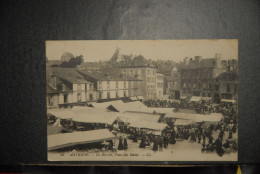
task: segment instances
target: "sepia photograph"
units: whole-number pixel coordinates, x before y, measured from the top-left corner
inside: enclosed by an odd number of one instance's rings
[[[238,161],[238,43],[238,39],[220,39],[208,40],[203,40],[74,40],[52,40],[46,41],[46,83],[47,121],[47,139],[48,161]]]

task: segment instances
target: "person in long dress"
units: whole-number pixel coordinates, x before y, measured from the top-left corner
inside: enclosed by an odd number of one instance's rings
[[[118,150],[124,150],[123,141],[123,139],[120,135],[119,141]]]

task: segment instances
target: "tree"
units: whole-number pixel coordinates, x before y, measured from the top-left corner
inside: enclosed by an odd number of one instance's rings
[[[73,57],[67,62],[62,62],[60,66],[60,67],[65,68],[74,68],[78,65],[79,65],[84,62],[84,60],[83,55],[79,55],[81,56],[76,56],[75,58]]]

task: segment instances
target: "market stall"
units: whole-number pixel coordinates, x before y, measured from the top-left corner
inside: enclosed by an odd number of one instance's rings
[[[62,134],[49,135],[47,138],[48,140],[48,150],[53,150],[67,147],[72,146],[83,144],[93,143],[98,142],[102,142],[106,140],[112,140],[118,138],[106,129],[101,129],[99,130],[83,131],[70,133]]]

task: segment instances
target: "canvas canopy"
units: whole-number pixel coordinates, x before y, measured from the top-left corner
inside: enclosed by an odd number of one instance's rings
[[[173,112],[169,112],[165,114],[165,117],[168,118],[182,119],[189,120],[195,120],[196,118],[196,114],[182,113],[176,112],[178,113]]]
[[[202,100],[207,101],[209,101],[213,99],[210,97],[202,97]]]
[[[172,118],[186,120],[191,120],[195,122],[209,122],[213,123],[213,122],[217,123],[217,122],[221,121],[221,120],[223,117],[223,115],[219,113],[212,113],[208,115],[198,114],[181,113],[177,113],[171,112],[173,113],[168,113],[164,116],[167,118]]]
[[[146,121],[137,121],[135,122],[130,124],[129,126],[132,127],[147,129],[156,130],[162,130],[166,128],[167,126],[167,124],[161,123],[154,123]]]
[[[163,114],[171,112],[173,112],[173,108],[160,108],[148,107],[153,110],[157,113],[159,114]]]
[[[63,119],[71,119],[75,117],[76,116],[74,112],[73,113],[71,109],[49,109],[47,112],[52,115],[53,115],[58,118]]]
[[[126,103],[116,102],[109,106],[110,109],[113,110],[124,113],[124,112],[128,112],[143,113],[148,113],[153,114],[154,110],[154,109],[148,107],[143,104],[142,102],[138,101],[133,101],[135,102],[130,102]]]
[[[136,97],[130,97],[130,100],[133,101],[137,101],[139,99]]]
[[[180,99],[184,100],[188,98],[187,96],[181,96]]]
[[[190,101],[195,102],[199,102],[201,99],[201,97],[197,96],[192,96],[190,100]]]
[[[137,96],[137,99],[142,100],[145,98],[142,96]]]
[[[103,112],[99,111],[95,112],[87,112],[82,110],[80,111],[75,112],[76,114],[76,115],[73,119],[73,121],[84,123],[96,123],[111,124],[116,120],[117,116],[115,113],[109,112]]]
[[[99,130],[83,131],[77,132],[60,134],[50,135],[48,137],[48,150],[53,150],[61,148],[68,147],[81,144],[85,144],[97,142],[101,142],[105,140],[109,140],[117,138],[114,135],[106,129],[101,129]]]
[[[218,113],[211,113],[210,115],[206,115],[198,114],[196,115],[196,119],[193,121],[199,122],[203,122],[201,121],[208,122],[218,122],[222,120],[223,116],[222,114]]]
[[[237,102],[235,100],[227,99],[222,99],[221,102],[226,102],[233,103]]]
[[[181,125],[185,126],[193,124],[194,124],[196,123],[192,120],[176,119],[176,122],[175,120],[174,125],[179,126]]]
[[[131,123],[139,121],[141,122],[145,121],[146,122],[150,122],[157,123],[160,117],[159,115],[154,115],[142,113],[121,113],[123,114],[118,114],[117,121]]]

